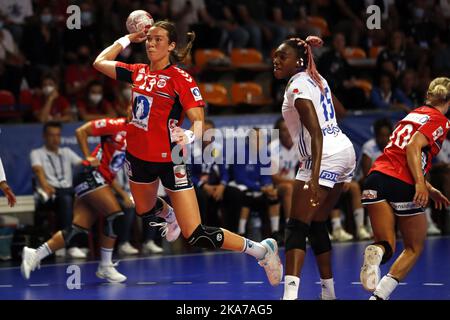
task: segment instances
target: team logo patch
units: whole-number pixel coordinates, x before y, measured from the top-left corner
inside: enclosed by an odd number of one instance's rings
[[[424,124],[428,121],[430,117],[427,115],[425,115],[417,113],[411,112],[413,113],[410,113],[402,120],[407,121],[423,125]]]
[[[323,170],[320,175],[320,178],[326,180],[336,182],[337,180],[338,174],[336,173],[325,170]]]
[[[142,95],[136,95],[133,102],[133,111],[132,109],[133,118],[131,122],[134,125],[146,131],[148,130],[148,120],[153,99],[154,98]]]
[[[202,97],[200,91],[198,87],[195,87],[190,89],[195,101],[201,101],[202,99]]]
[[[106,127],[106,120],[104,119],[99,120],[95,121],[95,128],[102,128]]]
[[[362,193],[361,199],[364,200],[373,200],[377,198],[377,191],[375,190],[364,190]]]
[[[113,155],[111,159],[110,166],[109,166],[111,171],[117,173],[122,167],[124,163],[125,159],[125,152],[116,150]]]
[[[188,183],[186,167],[185,165],[175,165],[173,168],[175,183],[175,187],[179,187],[188,185]]]
[[[435,130],[432,135],[434,140],[436,140],[444,134],[444,131],[441,125],[440,127]]]
[[[166,86],[167,81],[164,79],[159,79],[157,83],[157,86],[158,88],[162,88]]]

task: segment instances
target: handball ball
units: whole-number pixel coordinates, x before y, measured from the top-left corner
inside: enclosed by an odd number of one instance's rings
[[[153,25],[154,21],[151,15],[147,12],[143,10],[136,10],[132,12],[131,12],[126,21],[126,27],[129,33],[133,33],[138,32],[145,30],[149,28]]]

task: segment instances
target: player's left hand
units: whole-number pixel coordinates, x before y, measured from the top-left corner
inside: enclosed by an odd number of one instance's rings
[[[445,196],[438,190],[435,188],[431,188],[433,189],[429,190],[429,194],[430,198],[434,201],[435,206],[435,210],[436,209],[440,210],[449,206],[450,204],[450,203],[449,199]]]

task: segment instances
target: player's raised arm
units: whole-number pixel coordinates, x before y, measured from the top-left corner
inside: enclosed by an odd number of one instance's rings
[[[140,43],[146,40],[146,35],[145,31],[139,31],[141,32],[132,33],[125,36],[117,40],[111,45],[105,49],[98,55],[93,64],[93,66],[95,69],[111,78],[116,79],[116,65],[117,61],[115,60],[121,51],[125,49],[131,42],[136,43]]]

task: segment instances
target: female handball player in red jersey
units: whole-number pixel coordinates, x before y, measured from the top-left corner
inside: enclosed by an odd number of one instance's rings
[[[434,201],[435,207],[440,209],[449,206],[449,200],[423,177],[430,170],[432,158],[438,154],[450,127],[450,122],[445,115],[448,111],[450,103],[450,78],[441,77],[435,79],[430,83],[427,93],[426,104],[412,111],[398,123],[390,138],[390,141],[382,153],[373,164],[365,181],[362,196],[362,203],[367,206],[374,234],[375,242],[365,248],[364,260],[360,275],[361,283],[366,290],[373,292],[372,300],[378,299],[387,300],[391,294],[401,280],[405,278],[419,257],[422,251],[427,232],[427,221],[423,211],[430,198]],[[404,246],[403,251],[391,267],[388,274],[380,280],[380,270],[379,265],[388,261],[394,253],[396,241],[395,220],[397,220]]]
[[[90,121],[77,129],[76,134],[80,147],[85,157],[83,163],[74,176],[74,187],[76,196],[74,207],[72,225],[66,229],[59,231],[49,240],[37,249],[32,249],[27,247],[23,248],[21,270],[24,278],[29,279],[30,273],[40,266],[40,261],[57,250],[63,248],[70,243],[71,239],[80,234],[87,234],[94,223],[98,214],[104,214],[103,234],[101,236],[101,260],[96,273],[98,277],[113,283],[126,281],[127,277],[115,270],[117,265],[112,263],[112,255],[116,239],[117,225],[120,221],[120,217],[124,215],[112,189],[120,190],[120,186],[114,180],[117,173],[123,165],[125,160],[126,138],[126,119],[120,118],[118,119],[102,119]],[[88,145],[88,136],[101,136],[101,142],[91,154]],[[126,194],[124,191],[119,194]]]
[[[175,65],[188,55],[193,42],[194,34],[188,33],[189,41],[186,47],[179,51],[176,48],[177,36],[174,24],[166,21],[161,21],[154,24],[149,30],[126,35],[100,53],[93,64],[96,69],[111,78],[132,83],[132,118],[127,127],[127,138],[126,167],[129,177],[131,191],[136,204],[136,212],[141,216],[156,214],[166,220],[168,229],[167,234],[171,232],[170,226],[178,223],[182,233],[190,245],[202,248],[214,249],[219,248],[247,253],[255,257],[264,268],[271,284],[276,286],[282,280],[282,265],[279,258],[276,240],[266,239],[260,243],[251,241],[224,229],[202,225],[197,201],[190,174],[185,165],[179,158],[179,147],[191,142],[195,139],[202,139],[204,123],[204,102],[195,80],[187,73]],[[113,60],[132,42],[139,43],[144,42],[149,64],[127,64]],[[167,204],[156,195],[160,179],[169,196],[174,209],[176,218],[166,214]],[[180,128],[185,114],[192,124],[191,130],[184,130]],[[196,128],[201,130],[194,130],[194,123]]]

